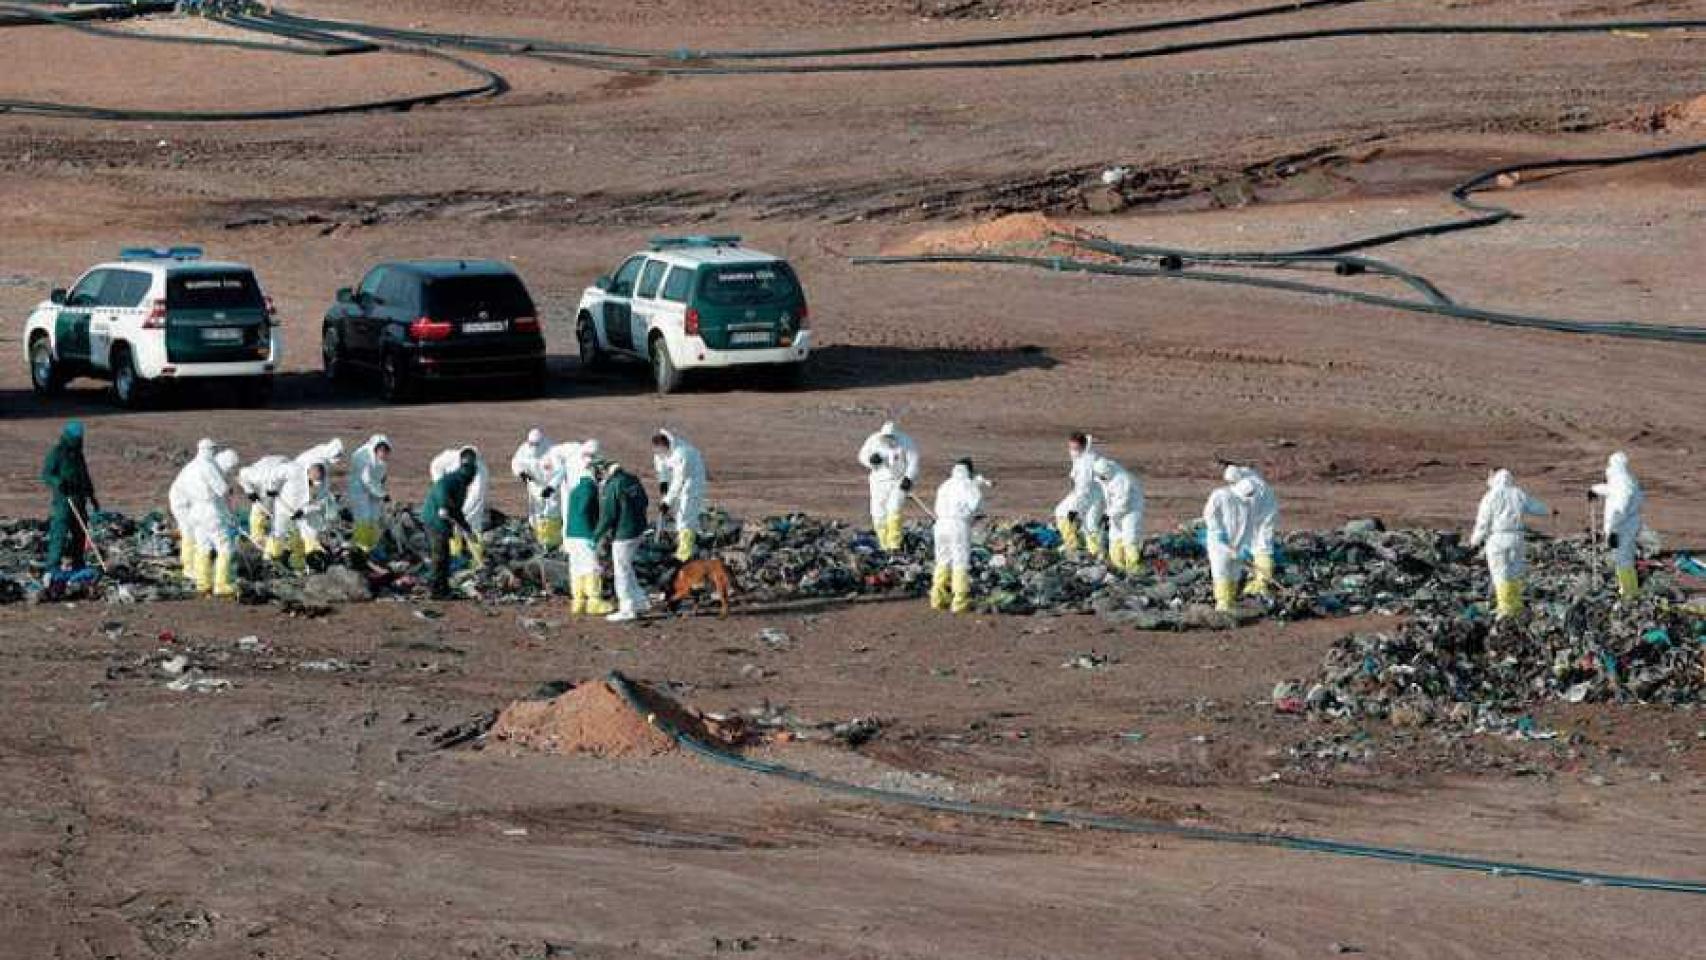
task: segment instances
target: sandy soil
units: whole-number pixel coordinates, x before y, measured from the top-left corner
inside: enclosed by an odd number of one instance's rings
[[[633,461],[658,423],[677,425],[707,451],[717,500],[748,516],[794,508],[859,517],[863,490],[851,456],[866,430],[896,416],[924,443],[929,474],[967,453],[996,479],[996,514],[1042,516],[1062,491],[1066,432],[1090,428],[1147,478],[1153,530],[1195,516],[1224,456],[1259,463],[1281,491],[1288,526],[1325,526],[1372,513],[1394,523],[1467,524],[1487,468],[1502,464],[1565,510],[1551,529],[1577,532],[1580,492],[1615,447],[1629,450],[1649,490],[1649,521],[1673,543],[1706,543],[1703,362],[1696,349],[1498,329],[1260,291],[996,269],[854,267],[845,259],[1011,211],[1035,211],[1118,238],[1230,249],[1308,243],[1450,215],[1443,190],[1467,174],[1508,160],[1615,152],[1686,142],[1690,132],[1634,133],[1628,119],[1701,93],[1697,36],[1351,41],[1063,69],[783,78],[627,78],[530,61],[488,59],[516,88],[502,99],[389,115],[258,125],[87,124],[0,114],[0,426],[0,516],[39,512],[38,459],[65,417],[83,417],[104,501],[128,512],[162,506],[174,456],[210,434],[253,456],[384,430],[399,445],[394,491],[418,499],[431,453],[459,441],[505,451],[535,422],[560,438],[593,434]],[[1545,717],[1580,743],[1452,742],[1376,729],[1377,761],[1299,771],[1285,750],[1320,731],[1262,704],[1276,678],[1305,674],[1349,624],[1265,625],[1213,636],[1147,636],[1078,620],[931,620],[906,603],[618,628],[522,625],[561,612],[457,605],[432,622],[400,604],[371,604],[308,623],[269,610],[187,603],[115,610],[85,607],[0,609],[1,925],[18,956],[369,957],[699,956],[738,951],[797,957],[1310,956],[1347,946],[1374,956],[1689,956],[1706,916],[1694,901],[1238,849],[1019,828],[847,803],[671,755],[638,761],[431,749],[425,730],[499,708],[548,679],[585,679],[619,667],[714,711],[783,703],[812,718],[883,717],[884,734],[860,751],[811,743],[771,748],[776,757],[864,782],[943,784],[968,796],[1347,837],[1594,868],[1698,878],[1706,843],[1699,713],[1570,708]],[[286,318],[290,357],[275,409],[113,410],[91,382],[49,402],[31,396],[16,337],[30,305],[120,244],[200,240],[216,255],[252,261]],[[1702,324],[1705,163],[1697,160],[1546,178],[1500,194],[1523,221],[1380,251],[1470,303],[1570,316]],[[577,372],[569,323],[580,289],[654,232],[714,227],[791,257],[805,278],[823,348],[807,390],[783,393],[720,384],[661,400],[630,374]],[[471,396],[399,408],[331,391],[317,378],[317,320],[333,293],[376,259],[452,252],[512,258],[544,307],[559,377],[544,401]],[[984,2],[943,19],[915,2],[457,2],[302,4],[292,9],[399,24],[671,47],[873,42],[1117,22],[1232,7],[1221,3]],[[170,107],[264,107],[426,89],[454,79],[409,57],[318,59],[95,40],[51,27],[0,29],[0,96]],[[1396,2],[1307,14],[1284,24],[1706,15],[1701,3]],[[221,649],[254,634],[269,648],[223,664],[230,692],[173,694],[147,666],[161,630]],[[1168,195],[1110,218],[1089,216],[1077,189],[1115,164],[1151,174]],[[1277,179],[1259,172],[1316,149],[1339,158]],[[1116,657],[1106,672],[1061,669],[1091,647]],[[797,638],[780,653],[754,639],[769,624]],[[329,656],[358,666],[330,674],[298,666]]]

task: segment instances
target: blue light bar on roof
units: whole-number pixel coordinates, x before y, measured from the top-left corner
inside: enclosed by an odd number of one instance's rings
[[[201,246],[182,246],[154,247],[128,247],[120,249],[121,260],[200,260],[204,252]]]
[[[690,235],[692,236],[668,237],[662,236],[649,238],[650,249],[657,250],[684,247],[710,247],[737,246],[743,239],[737,235]]]

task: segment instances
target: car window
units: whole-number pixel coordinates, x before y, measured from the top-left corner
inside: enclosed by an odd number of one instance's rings
[[[419,284],[416,278],[409,273],[397,270],[386,271],[376,293],[382,306],[408,314],[415,314],[418,300],[417,292]]]
[[[264,309],[264,300],[253,274],[246,270],[194,270],[172,272],[167,276],[166,297],[168,309],[221,310]]]
[[[120,308],[134,308],[140,306],[152,286],[152,274],[133,270],[111,270],[101,288],[99,297],[101,306]]]
[[[427,304],[426,314],[439,320],[454,320],[478,317],[483,314],[493,318],[510,318],[536,315],[535,307],[521,279],[514,274],[474,274],[433,279],[426,288]]]
[[[363,279],[357,289],[358,293],[376,297],[382,297],[382,287],[387,277],[387,271],[380,266],[369,271]]]
[[[652,298],[656,296],[660,282],[667,268],[667,264],[660,261],[652,260],[646,264],[638,285],[637,296],[644,298]]]
[[[701,270],[700,295],[709,304],[725,306],[746,306],[790,301],[800,297],[798,285],[790,268],[783,262],[734,264],[711,267]]]
[[[89,307],[100,303],[100,294],[106,279],[114,271],[102,269],[92,271],[80,280],[67,296],[65,305],[69,307]]]
[[[616,296],[632,296],[637,276],[645,263],[647,258],[636,256],[628,259],[618,271],[614,277],[609,293]]]
[[[661,295],[662,299],[678,303],[685,303],[689,298],[695,275],[695,269],[675,265],[671,270],[666,281],[663,285]]]

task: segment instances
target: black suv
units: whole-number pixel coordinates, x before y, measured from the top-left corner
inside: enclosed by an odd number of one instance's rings
[[[507,264],[486,260],[422,260],[383,263],[371,269],[357,287],[340,289],[322,324],[322,355],[324,374],[333,381],[349,380],[358,368],[378,371],[381,391],[388,400],[409,400],[430,382],[470,379],[499,379],[523,386],[531,394],[543,393],[547,382],[545,344],[535,305],[520,277]]]

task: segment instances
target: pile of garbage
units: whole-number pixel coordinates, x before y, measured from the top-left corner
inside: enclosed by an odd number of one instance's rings
[[[1682,593],[1674,575],[1658,565],[1648,570],[1642,598],[1621,602],[1581,542],[1565,541],[1539,545],[1528,585],[1528,610],[1510,621],[1491,620],[1480,602],[1465,603],[1466,593],[1448,580],[1429,590],[1432,599],[1392,631],[1346,636],[1334,645],[1314,679],[1279,683],[1273,693],[1276,710],[1334,721],[1385,720],[1402,727],[1445,726],[1516,735],[1536,735],[1531,710],[1547,702],[1593,702],[1695,704],[1706,694],[1706,606]]]

